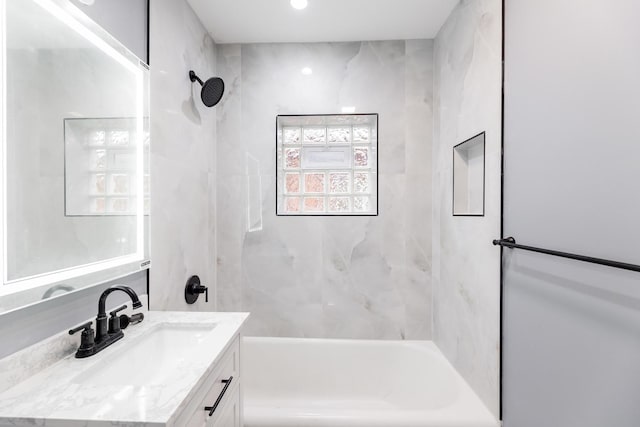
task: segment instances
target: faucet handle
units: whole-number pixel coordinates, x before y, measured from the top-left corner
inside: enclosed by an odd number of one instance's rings
[[[89,356],[95,353],[95,339],[92,320],[88,322],[70,330],[69,329],[69,334],[72,335],[82,330],[81,338],[81,342],[79,347],[76,353],[76,357],[80,358]]]
[[[122,305],[122,306],[114,310],[109,313],[111,317],[115,317],[117,314],[119,312],[127,308],[127,305]]]
[[[127,308],[127,305],[122,305],[122,306],[110,312],[110,315],[108,329],[108,333],[112,334],[120,332],[121,330],[120,318],[118,317],[117,313]]]
[[[84,330],[83,333],[88,331],[92,331],[93,322],[92,321],[88,321],[88,322],[70,330],[69,331],[69,335],[72,335],[80,331],[80,330]]]

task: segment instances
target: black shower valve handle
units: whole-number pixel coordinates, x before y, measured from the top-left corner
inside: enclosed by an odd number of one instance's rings
[[[208,302],[208,287],[202,285],[198,276],[194,275],[189,278],[186,284],[185,289],[185,299],[188,304],[192,304],[196,302],[200,294],[205,294],[205,302],[209,303]]]
[[[204,293],[205,295],[205,302],[208,303],[208,287],[207,287],[203,285],[199,285],[194,288],[194,292],[198,293],[196,294],[200,294]]]

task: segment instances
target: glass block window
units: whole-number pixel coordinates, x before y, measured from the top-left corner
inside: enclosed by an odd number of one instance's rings
[[[377,192],[377,174],[378,114],[340,114],[338,115],[302,115],[294,116],[282,115],[277,117],[277,215],[378,215]]]

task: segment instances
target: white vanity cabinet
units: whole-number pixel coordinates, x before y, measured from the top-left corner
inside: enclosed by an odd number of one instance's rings
[[[238,335],[220,360],[216,367],[204,382],[175,424],[176,426],[197,427],[242,427],[241,375],[240,368],[240,339]],[[215,405],[215,410],[204,408],[211,408]]]
[[[0,359],[0,373],[9,372],[17,366],[25,369],[46,362],[48,367],[42,366],[22,380],[0,392],[0,427],[28,427],[36,425],[51,425],[69,427],[94,427],[117,426],[138,427],[239,427],[243,426],[241,357],[242,353],[242,327],[249,313],[180,312],[161,312],[147,311],[143,322],[127,328],[124,337],[99,353],[83,359],[74,359],[75,348],[66,346],[60,360],[51,357],[60,346],[57,342],[70,336],[65,332],[7,359]]]

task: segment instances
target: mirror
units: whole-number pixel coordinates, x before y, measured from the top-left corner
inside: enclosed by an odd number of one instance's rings
[[[0,313],[53,296],[132,273],[148,266],[147,228],[149,204],[149,132],[148,109],[149,74],[147,66],[66,0],[5,0],[3,84],[4,110],[2,116],[3,141],[4,245],[2,265],[3,285],[0,291]]]

